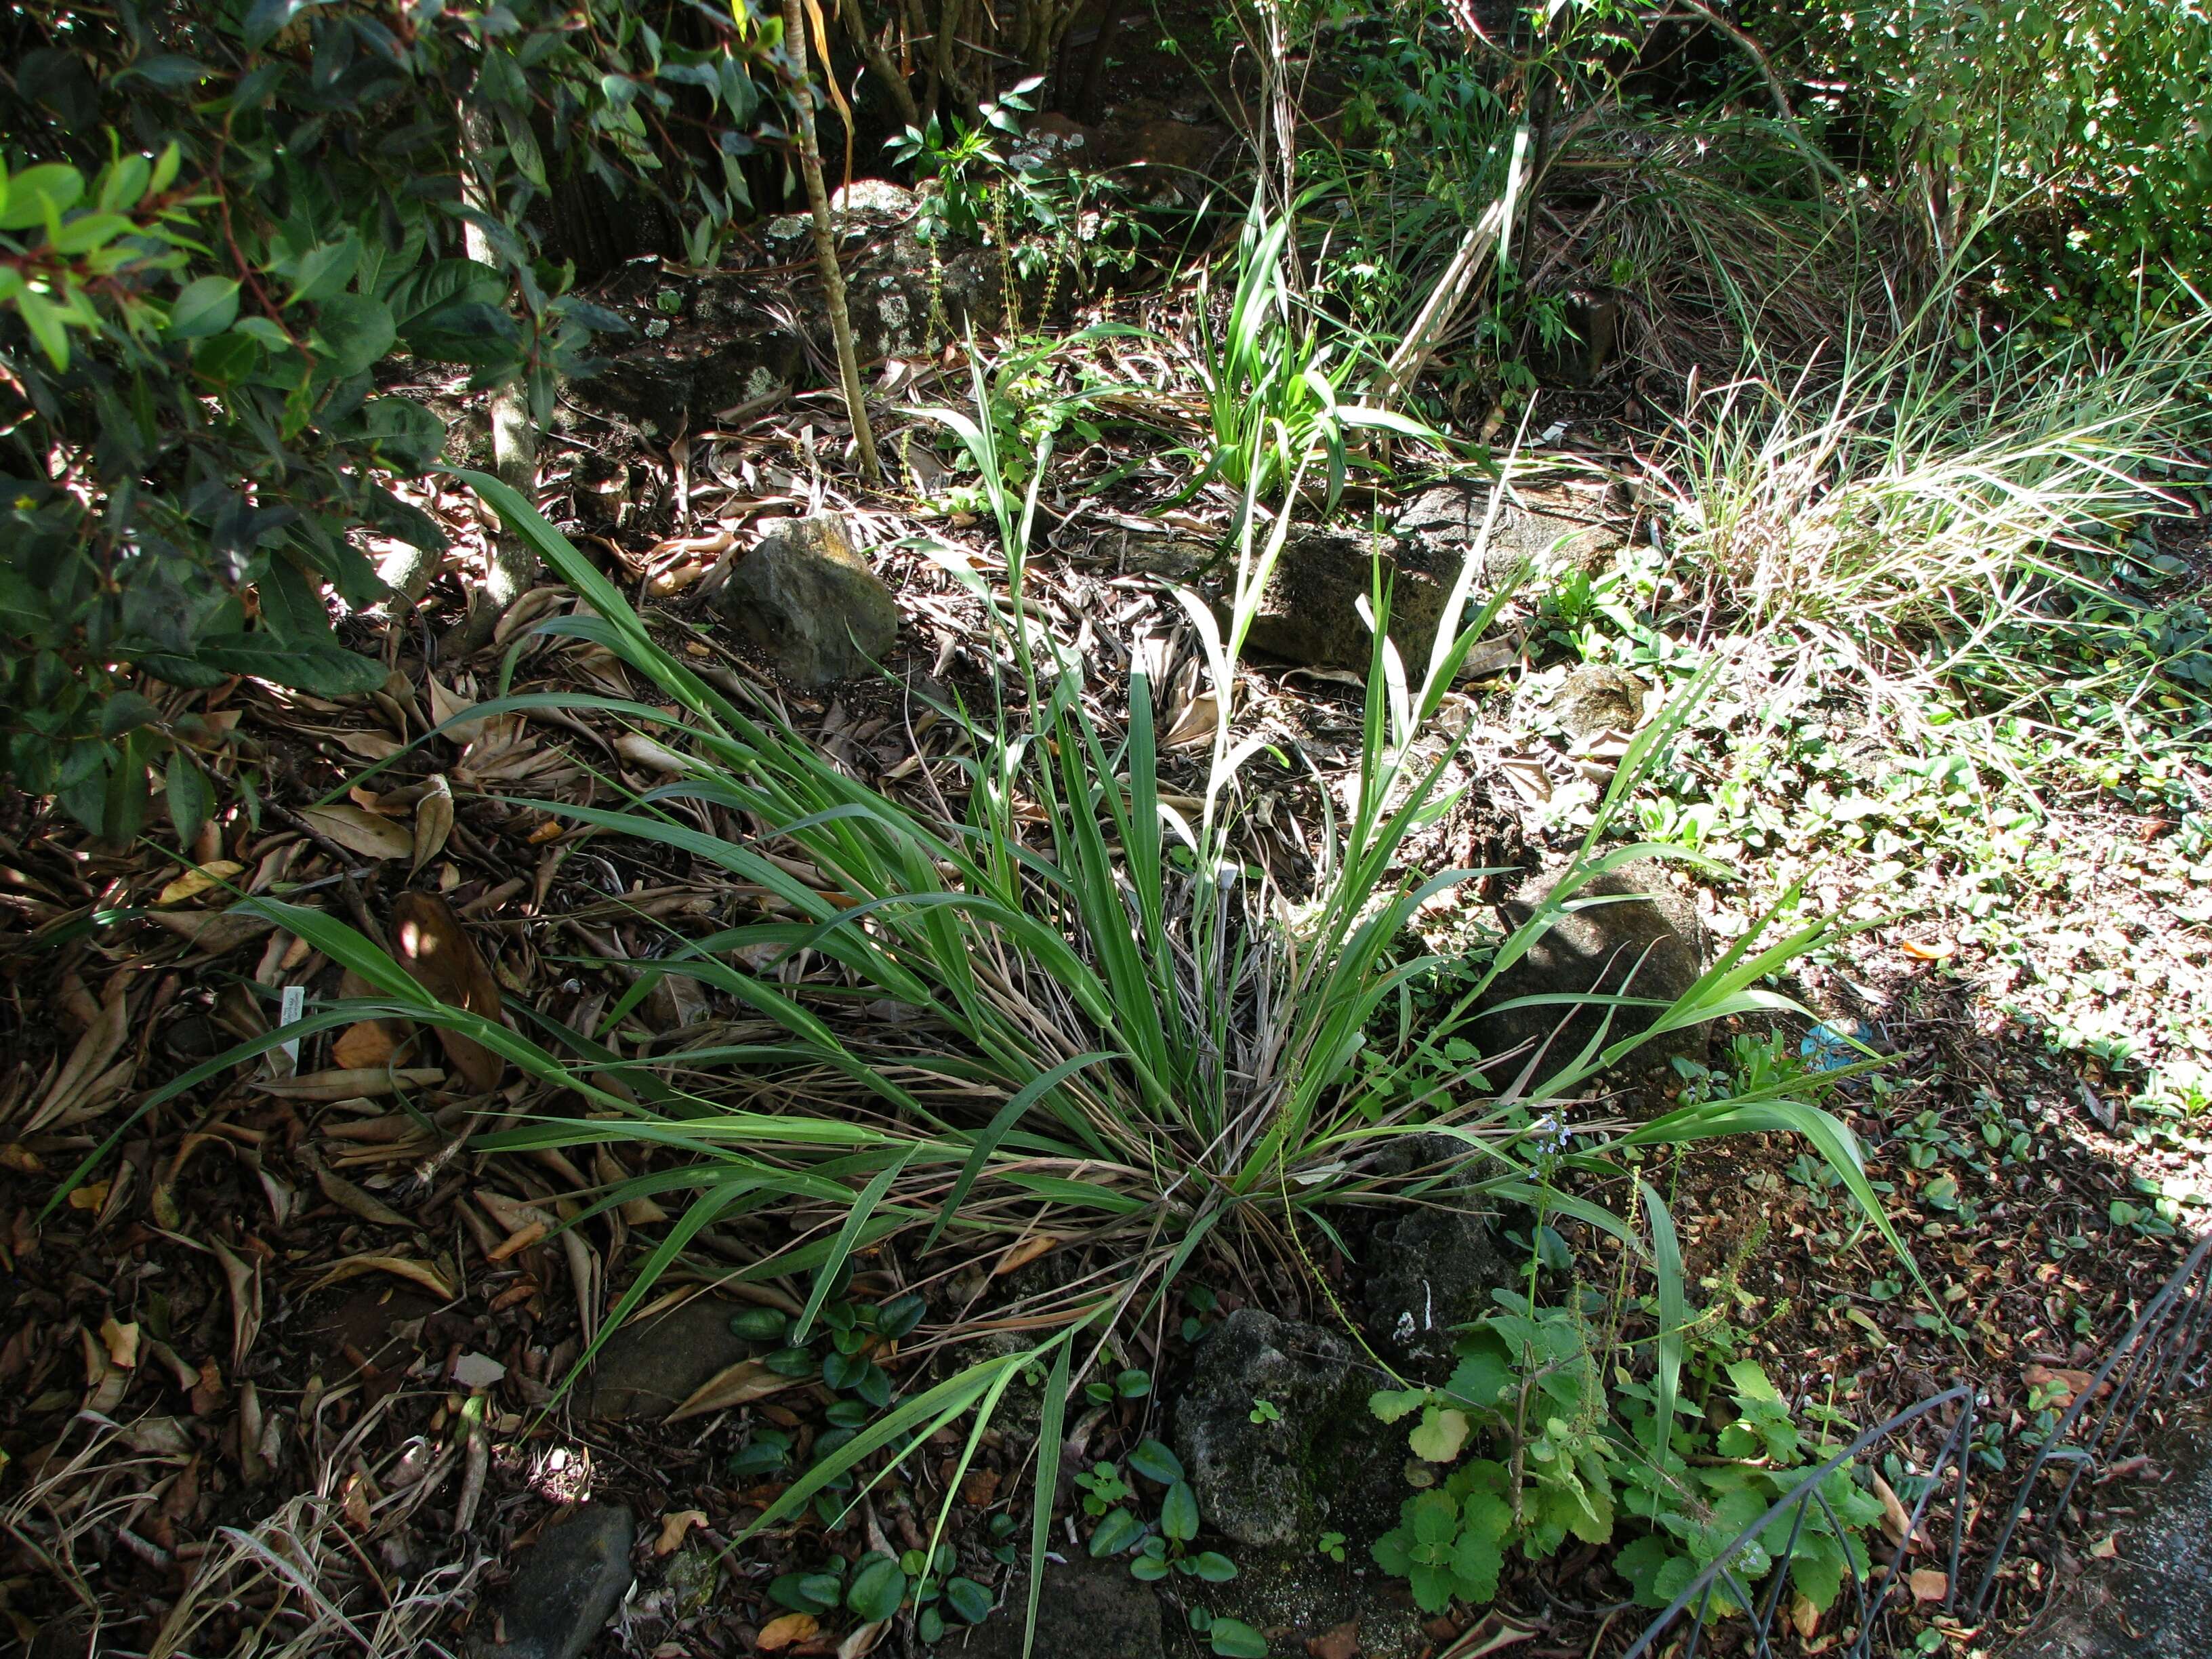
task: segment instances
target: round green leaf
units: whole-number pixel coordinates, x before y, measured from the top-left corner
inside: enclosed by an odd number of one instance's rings
[[[777,1309],[763,1307],[745,1310],[732,1316],[729,1321],[729,1328],[733,1334],[750,1340],[781,1342],[789,1322],[788,1316]]]
[[[908,1594],[908,1579],[898,1563],[884,1554],[873,1553],[863,1559],[854,1576],[845,1598],[848,1608],[857,1616],[872,1623],[894,1617]]]
[[[1184,1479],[1184,1469],[1176,1454],[1158,1439],[1146,1438],[1128,1454],[1128,1463],[1136,1473],[1162,1485],[1168,1485]]]
[[[959,1618],[970,1624],[980,1623],[990,1612],[994,1601],[991,1592],[979,1582],[963,1577],[956,1577],[946,1581],[944,1586],[945,1601]]]
[[[1269,1650],[1267,1638],[1252,1627],[1240,1620],[1225,1617],[1216,1617],[1207,1632],[1213,1653],[1227,1659],[1265,1659]]]
[[[1089,1553],[1095,1558],[1104,1558],[1120,1553],[1136,1544],[1144,1534],[1144,1527],[1128,1510],[1116,1507],[1107,1513],[1094,1530],[1089,1543]]]

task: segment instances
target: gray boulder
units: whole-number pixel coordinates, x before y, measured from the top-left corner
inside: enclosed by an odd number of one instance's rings
[[[1358,535],[1327,530],[1297,530],[1288,535],[1249,632],[1248,647],[1264,654],[1304,665],[1328,665],[1364,671],[1371,662],[1372,635],[1358,607],[1371,596],[1375,559],[1380,556],[1392,600],[1389,633],[1413,678],[1425,672],[1451,583],[1449,574],[1440,581],[1431,572]]]
[[[1484,1000],[1491,1010],[1474,1022],[1474,1036],[1491,1066],[1491,1082],[1501,1088],[1535,1060],[1532,1080],[1541,1080],[1576,1060],[1602,1028],[1605,1047],[1650,1027],[1660,1009],[1554,1004],[1501,1009],[1496,1006],[1523,997],[1592,994],[1622,994],[1669,1004],[1689,988],[1705,969],[1706,934],[1692,903],[1667,884],[1659,866],[1639,860],[1586,883],[1571,902],[1580,906],[1560,917],[1521,959],[1500,975]],[[1627,1075],[1640,1081],[1664,1073],[1673,1056],[1703,1059],[1706,1046],[1703,1027],[1670,1033],[1623,1057]],[[1554,868],[1530,878],[1501,907],[1509,928],[1528,921],[1561,874]]]
[[[1625,538],[1614,520],[1614,491],[1610,484],[1522,483],[1511,487],[1482,546],[1482,573],[1478,585],[1491,592],[1524,561],[1533,564],[1555,560],[1593,570],[1624,544]],[[1392,521],[1391,532],[1399,555],[1455,576],[1462,557],[1480,540],[1494,487],[1489,481],[1454,479],[1429,487],[1408,501]]]
[[[472,1645],[477,1659],[579,1659],[621,1605],[634,1581],[629,1556],[636,1537],[631,1511],[619,1504],[586,1504],[565,1520],[546,1530],[524,1555],[488,1629]]]
[[[716,595],[717,602],[741,641],[763,654],[774,668],[798,685],[811,687],[871,674],[896,642],[900,615],[893,594],[852,547],[843,520],[836,514],[823,514],[785,522],[740,562]]]
[[[1048,1559],[1039,1601],[1034,1654],[1041,1656],[1084,1656],[1084,1659],[1162,1659],[1164,1651],[1160,1605],[1152,1589],[1131,1577],[1125,1561],[1100,1561],[1073,1552],[1064,1559]],[[959,1654],[963,1659],[1021,1659],[1028,1601],[1026,1578],[1013,1577],[998,1607],[964,1642],[951,1638],[940,1650]]]
[[[1346,1454],[1348,1436],[1374,1443],[1364,1401],[1374,1382],[1349,1343],[1325,1331],[1247,1307],[1231,1315],[1199,1346],[1189,1385],[1174,1408],[1174,1442],[1207,1523],[1241,1546],[1310,1545],[1322,1528],[1342,1484],[1335,1474]],[[1252,1420],[1262,1401],[1275,1408]]]

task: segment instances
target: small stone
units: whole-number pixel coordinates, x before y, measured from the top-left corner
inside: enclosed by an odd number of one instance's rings
[[[1175,1442],[1206,1522],[1240,1545],[1270,1546],[1310,1540],[1328,1515],[1330,1497],[1316,1473],[1333,1460],[1334,1441],[1364,1418],[1366,1391],[1358,1357],[1346,1341],[1328,1332],[1249,1308],[1234,1312],[1209,1334],[1198,1350],[1190,1385],[1175,1408]],[[1252,1420],[1262,1400],[1274,1408]]]
[[[507,1375],[507,1368],[502,1363],[478,1352],[464,1352],[455,1360],[451,1378],[459,1387],[471,1390],[487,1389],[499,1383]]]
[[[575,1395],[577,1415],[591,1420],[660,1420],[720,1370],[752,1355],[759,1346],[734,1335],[728,1327],[733,1304],[703,1295],[666,1314],[627,1324],[609,1338]]]
[[[1449,586],[1354,535],[1333,531],[1300,530],[1288,534],[1247,635],[1248,646],[1260,653],[1300,665],[1330,665],[1364,672],[1372,660],[1373,636],[1358,608],[1371,597],[1377,551],[1391,594],[1389,633],[1412,678],[1425,673]]]
[[[1607,730],[1632,733],[1641,723],[1647,690],[1644,682],[1625,669],[1605,664],[1588,664],[1571,671],[1547,705],[1550,712],[1570,738],[1580,739]]]
[[[629,1558],[635,1540],[635,1522],[629,1510],[616,1504],[587,1504],[544,1533],[524,1553],[495,1616],[472,1647],[477,1659],[579,1659],[621,1605],[634,1580]]]
[[[1641,860],[1596,877],[1577,890],[1571,902],[1583,905],[1559,917],[1523,957],[1494,981],[1485,1000],[1491,1006],[1539,995],[1622,994],[1657,1002],[1658,1007],[1540,1005],[1486,1012],[1474,1024],[1474,1036],[1486,1057],[1496,1062],[1490,1080],[1502,1088],[1536,1059],[1531,1081],[1540,1081],[1573,1063],[1603,1024],[1605,1048],[1650,1027],[1663,1007],[1686,993],[1703,972],[1706,947],[1705,933],[1692,903],[1669,885],[1657,864]],[[1707,1046],[1703,1027],[1675,1031],[1623,1057],[1632,1076],[1662,1073],[1674,1056],[1702,1059]],[[1519,927],[1533,915],[1563,873],[1556,868],[1533,875],[1501,908],[1509,927]]]
[[[853,548],[842,518],[831,513],[783,522],[738,564],[716,597],[726,616],[743,641],[764,654],[775,669],[796,684],[812,687],[871,674],[896,643],[900,613],[892,593]]]
[[[915,213],[920,203],[915,192],[889,180],[863,178],[841,186],[830,195],[832,212],[874,214],[902,218]]]
[[[1048,1559],[1039,1598],[1034,1653],[1038,1656],[1082,1656],[1082,1659],[1163,1659],[1164,1650],[1159,1602],[1151,1589],[1130,1577],[1125,1562],[1097,1560],[1072,1553],[1064,1560]],[[1025,1578],[1017,1577],[1010,1585],[1000,1605],[963,1644],[948,1641],[944,1650],[958,1652],[963,1659],[1020,1659],[1029,1600]]]

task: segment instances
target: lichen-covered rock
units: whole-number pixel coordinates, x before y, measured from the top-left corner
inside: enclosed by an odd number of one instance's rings
[[[1160,1604],[1151,1587],[1132,1577],[1124,1561],[1099,1561],[1071,1551],[1064,1559],[1048,1559],[1039,1601],[1034,1653],[1038,1656],[1082,1656],[1084,1659],[1162,1659],[1164,1651]],[[963,1659],[1021,1659],[1028,1601],[1026,1574],[1015,1574],[998,1608],[963,1641],[950,1639],[943,1650],[959,1653]]]
[[[629,1510],[619,1504],[587,1503],[565,1520],[548,1528],[526,1553],[491,1620],[482,1626],[471,1649],[477,1659],[578,1659],[621,1605],[633,1582],[630,1553],[635,1542],[635,1521]]]
[[[1402,1200],[1381,1208],[1358,1252],[1366,1275],[1364,1293],[1365,1322],[1374,1338],[1401,1365],[1416,1371],[1443,1370],[1452,1360],[1457,1328],[1493,1310],[1490,1291],[1514,1282],[1516,1267],[1498,1241],[1494,1212],[1450,1173],[1467,1163],[1468,1148],[1446,1135],[1422,1134],[1391,1143],[1377,1164],[1382,1173],[1407,1177]]]
[[[1586,664],[1569,672],[1547,707],[1567,736],[1578,739],[1607,731],[1633,732],[1640,723],[1647,692],[1645,683],[1632,672],[1610,664]]]
[[[1638,860],[1595,878],[1577,891],[1573,904],[1492,987],[1474,1030],[1494,1084],[1503,1086],[1535,1060],[1532,1079],[1540,1081],[1573,1062],[1602,1027],[1605,1048],[1650,1027],[1663,1007],[1688,990],[1704,970],[1706,934],[1692,902],[1669,885],[1657,864]],[[1701,1060],[1707,1046],[1702,1027],[1674,1031],[1623,1056],[1625,1071],[1638,1078],[1662,1073],[1674,1055]],[[1532,876],[1501,906],[1508,927],[1518,927],[1533,915],[1562,873],[1554,868]],[[1595,993],[1650,1000],[1660,1006],[1549,1004],[1504,1009],[1497,1006],[1520,998]]]
[[[1317,1536],[1340,1486],[1334,1471],[1351,1433],[1373,1443],[1365,1403],[1370,1382],[1352,1346],[1330,1333],[1247,1307],[1231,1315],[1199,1346],[1190,1383],[1174,1408],[1174,1441],[1207,1523],[1242,1546],[1285,1545]]]
[[[1393,550],[1397,558],[1436,574],[1449,586],[1468,550],[1481,544],[1478,591],[1487,596],[1523,564],[1539,568],[1553,562],[1592,570],[1621,546],[1625,538],[1613,519],[1613,492],[1607,484],[1520,484],[1511,488],[1483,540],[1493,485],[1484,480],[1451,480],[1427,488],[1406,503],[1391,523]]]
[[[852,547],[842,517],[824,513],[783,523],[738,565],[716,597],[723,614],[742,641],[763,654],[776,670],[797,684],[811,687],[872,673],[896,642],[899,617],[894,595]]]

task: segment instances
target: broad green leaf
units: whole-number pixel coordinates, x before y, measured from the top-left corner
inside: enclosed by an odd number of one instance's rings
[[[173,340],[194,340],[217,334],[230,327],[239,313],[239,284],[234,278],[204,275],[186,284],[172,305],[165,333]]]
[[[1144,1535],[1144,1526],[1128,1509],[1115,1506],[1106,1513],[1093,1530],[1088,1547],[1090,1554],[1095,1558],[1110,1557],[1122,1553],[1137,1544]]]
[[[1200,1523],[1199,1509],[1194,1491],[1187,1481],[1177,1480],[1170,1486],[1163,1499],[1160,1523],[1162,1532],[1170,1539],[1187,1542],[1196,1537]]]
[[[1411,1432],[1407,1442],[1415,1455],[1430,1462],[1445,1463],[1455,1459],[1465,1445],[1472,1429],[1468,1415],[1456,1409],[1430,1405],[1424,1407],[1420,1421]]]
[[[58,216],[74,205],[85,194],[86,182],[82,174],[75,167],[64,163],[45,163],[30,167],[8,178],[4,201],[0,201],[0,230],[17,231],[35,228],[45,222],[50,212]]]
[[[1127,1455],[1129,1465],[1136,1473],[1163,1485],[1170,1485],[1184,1480],[1184,1469],[1179,1459],[1172,1450],[1158,1440],[1148,1437],[1139,1443]]]
[[[357,295],[336,294],[323,301],[318,313],[314,329],[327,349],[326,365],[332,376],[343,379],[362,374],[385,357],[396,343],[396,329],[390,309],[382,301]]]
[[[1270,1651],[1268,1642],[1257,1630],[1236,1619],[1222,1616],[1212,1619],[1206,1632],[1212,1653],[1224,1659],[1265,1659]]]

